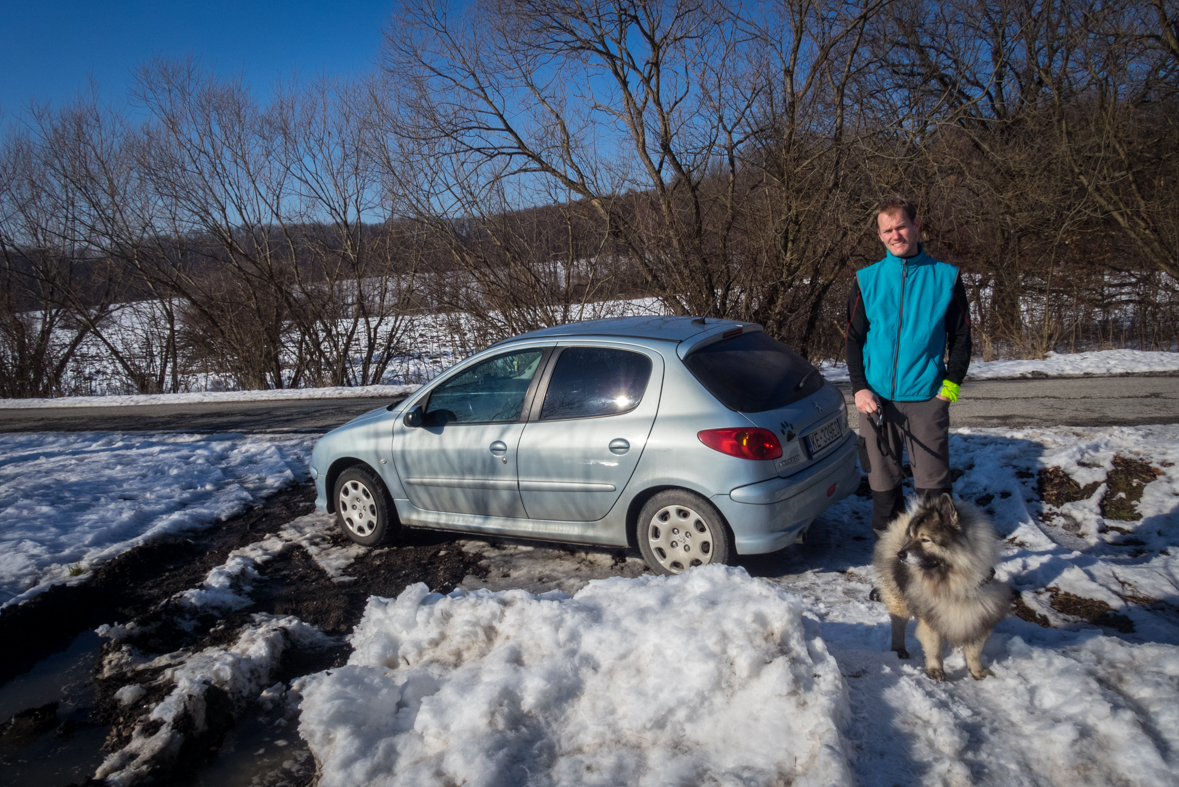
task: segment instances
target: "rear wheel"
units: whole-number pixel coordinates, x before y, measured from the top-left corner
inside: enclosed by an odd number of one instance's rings
[[[703,497],[685,490],[667,490],[654,495],[641,509],[637,527],[637,539],[645,561],[652,571],[662,574],[678,574],[694,566],[716,563],[727,564],[735,553],[732,536],[719,511]]]
[[[363,465],[354,465],[341,473],[335,484],[334,498],[337,519],[347,536],[356,543],[365,546],[376,546],[396,534],[399,526],[391,498],[384,484],[372,470]]]

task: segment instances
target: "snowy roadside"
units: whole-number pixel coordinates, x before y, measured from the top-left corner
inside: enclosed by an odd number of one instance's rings
[[[321,642],[304,621],[289,617],[261,617],[220,646],[166,654],[125,655],[158,666],[145,696],[129,689],[126,713],[140,715],[143,732],[107,760],[103,773],[133,783],[136,764],[168,750],[213,686],[237,703],[261,702],[301,708],[298,731],[320,763],[321,784],[441,782],[503,783],[525,773],[527,784],[772,783],[947,784],[1170,784],[1179,770],[1179,426],[1096,429],[954,430],[955,492],[989,510],[1005,545],[999,574],[1020,592],[1021,611],[999,625],[985,652],[994,676],[976,684],[958,653],[947,659],[948,683],[926,679],[910,627],[911,662],[888,652],[888,620],[883,606],[866,600],[871,583],[868,499],[851,496],[819,518],[806,545],[673,580],[642,575],[638,560],[605,553],[469,541],[459,544],[487,570],[447,597],[413,585],[394,600],[374,596],[352,639],[349,665],[275,685],[273,678],[287,651]],[[175,602],[216,616],[249,602],[259,568],[281,550],[304,548],[329,577],[346,582],[357,550],[331,544],[332,519],[316,512],[232,556]],[[127,435],[91,451],[52,436],[26,437],[90,462],[65,473],[68,480],[124,463],[128,470],[78,485],[77,511],[119,504],[116,488],[184,483],[193,458],[182,450],[139,462],[106,457]],[[298,456],[310,441],[233,436],[219,449],[247,456]],[[249,489],[283,473],[242,462],[218,484]],[[22,487],[30,475],[13,473],[4,501],[45,498]],[[119,536],[85,531],[91,550],[111,549]],[[52,484],[55,463],[47,456],[37,482]],[[31,549],[24,541],[6,544],[7,553]],[[195,439],[174,444],[212,451]],[[24,443],[21,456],[37,455],[35,444]]]
[[[307,388],[260,390],[191,392],[170,394],[135,395],[79,396],[52,398],[22,399],[0,399],[0,409],[22,409],[138,406],[174,404],[277,401],[312,399],[371,398],[387,399],[403,397],[418,389],[418,385],[371,385],[369,386]]]
[[[0,608],[24,600],[56,583],[84,583],[91,568],[127,550],[168,533],[183,533],[208,527],[255,504],[282,487],[308,478],[308,461],[316,436],[191,435],[150,433],[0,434],[0,597]]]

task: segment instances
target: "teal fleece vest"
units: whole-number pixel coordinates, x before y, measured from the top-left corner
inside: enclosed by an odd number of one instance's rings
[[[945,374],[944,356],[946,344],[945,317],[953,295],[953,288],[958,272],[956,267],[932,259],[921,250],[917,256],[907,259],[898,258],[890,253],[882,260],[857,273],[869,328],[864,347],[865,377],[872,390],[885,399],[896,401],[924,401],[937,394]]]

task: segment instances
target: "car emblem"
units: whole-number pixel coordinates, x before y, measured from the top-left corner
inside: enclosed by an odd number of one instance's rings
[[[821,414],[823,411],[823,407],[817,402],[813,402],[813,404],[817,411]]]

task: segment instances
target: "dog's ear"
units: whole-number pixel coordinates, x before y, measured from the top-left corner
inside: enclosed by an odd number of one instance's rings
[[[953,503],[953,499],[949,493],[942,493],[937,501],[937,506],[941,517],[945,525],[956,528],[960,528],[960,521],[958,513]]]
[[[935,501],[935,492],[928,490],[924,490],[923,494],[922,505],[928,505]]]

